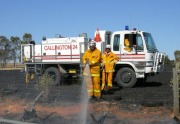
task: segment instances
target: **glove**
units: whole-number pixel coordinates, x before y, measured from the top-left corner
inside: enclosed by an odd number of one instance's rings
[[[89,64],[89,61],[87,59],[85,63],[86,64],[90,65]]]

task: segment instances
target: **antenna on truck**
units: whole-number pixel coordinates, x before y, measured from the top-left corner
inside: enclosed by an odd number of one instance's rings
[[[131,12],[130,14],[130,30],[131,28]]]

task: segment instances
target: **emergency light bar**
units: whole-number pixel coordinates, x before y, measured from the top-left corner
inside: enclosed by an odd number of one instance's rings
[[[129,30],[129,26],[125,26],[125,30]]]

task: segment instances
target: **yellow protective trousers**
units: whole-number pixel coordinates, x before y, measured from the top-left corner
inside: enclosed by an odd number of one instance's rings
[[[110,89],[112,88],[112,84],[113,72],[107,72],[103,71],[102,74],[102,83],[101,90]]]
[[[86,76],[86,80],[87,86],[88,95],[91,97],[95,96],[96,97],[100,97],[101,96],[100,81],[100,76]]]

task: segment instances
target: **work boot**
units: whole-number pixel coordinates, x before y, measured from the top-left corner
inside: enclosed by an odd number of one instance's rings
[[[101,93],[101,95],[104,95],[105,94],[105,90],[102,90]]]
[[[108,89],[107,91],[106,89],[105,95],[110,95],[114,94],[114,93],[113,89]]]
[[[106,89],[111,90],[112,88],[112,86],[108,86],[108,88]]]
[[[101,99],[101,97],[95,97],[95,101],[100,101]]]
[[[93,96],[92,95],[89,99],[89,102],[94,102],[95,101],[95,97]]]
[[[108,89],[105,89],[101,91],[102,96],[103,95],[107,95],[108,93]]]

